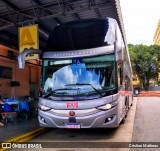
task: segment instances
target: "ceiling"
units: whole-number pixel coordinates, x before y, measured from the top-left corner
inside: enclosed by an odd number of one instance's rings
[[[42,51],[45,47],[46,42],[49,36],[49,34],[56,25],[59,24],[70,21],[83,19],[94,18],[103,18],[110,17],[116,19],[120,27],[125,43],[126,45],[126,39],[121,11],[120,4],[119,0],[0,0],[0,44],[5,45],[14,49],[18,50],[18,27],[26,26],[36,24],[38,24],[39,28],[39,46]]]

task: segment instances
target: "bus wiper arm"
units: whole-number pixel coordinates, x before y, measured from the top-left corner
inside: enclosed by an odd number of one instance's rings
[[[81,85],[83,86],[88,85],[92,87],[98,94],[100,94],[101,97],[103,97],[102,93],[95,88],[92,84],[88,83],[77,83],[73,84],[68,84],[64,86],[67,86],[78,85],[82,86]]]
[[[74,89],[62,88],[60,89],[55,89],[51,91],[43,97],[46,98],[48,97],[56,91],[65,90],[72,90]]]

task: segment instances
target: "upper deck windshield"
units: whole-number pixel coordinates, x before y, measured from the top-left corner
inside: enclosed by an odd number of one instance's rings
[[[115,41],[115,33],[113,27],[114,29],[115,24],[113,19],[109,19],[105,18],[107,19],[90,19],[77,21],[73,21],[68,23],[58,25],[51,33],[47,42],[45,50],[48,51],[61,51],[74,50],[78,50],[94,48],[111,45],[113,45]]]
[[[115,57],[112,53],[111,55],[107,55],[92,57],[85,58],[69,59],[62,59],[56,60],[52,59],[48,60],[48,59],[43,60],[43,69],[42,82],[43,90],[44,94],[49,94],[52,96],[64,97],[68,96],[75,97],[81,97],[86,96],[97,95],[102,96],[102,94],[106,91],[115,87]]]

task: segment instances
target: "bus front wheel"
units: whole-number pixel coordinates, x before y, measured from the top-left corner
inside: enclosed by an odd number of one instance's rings
[[[124,118],[126,117],[124,117],[121,122],[120,124],[124,124],[126,119]]]

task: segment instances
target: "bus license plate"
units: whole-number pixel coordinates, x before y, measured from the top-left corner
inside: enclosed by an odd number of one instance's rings
[[[67,123],[66,126],[66,128],[75,129],[80,129],[80,124],[76,123]]]

